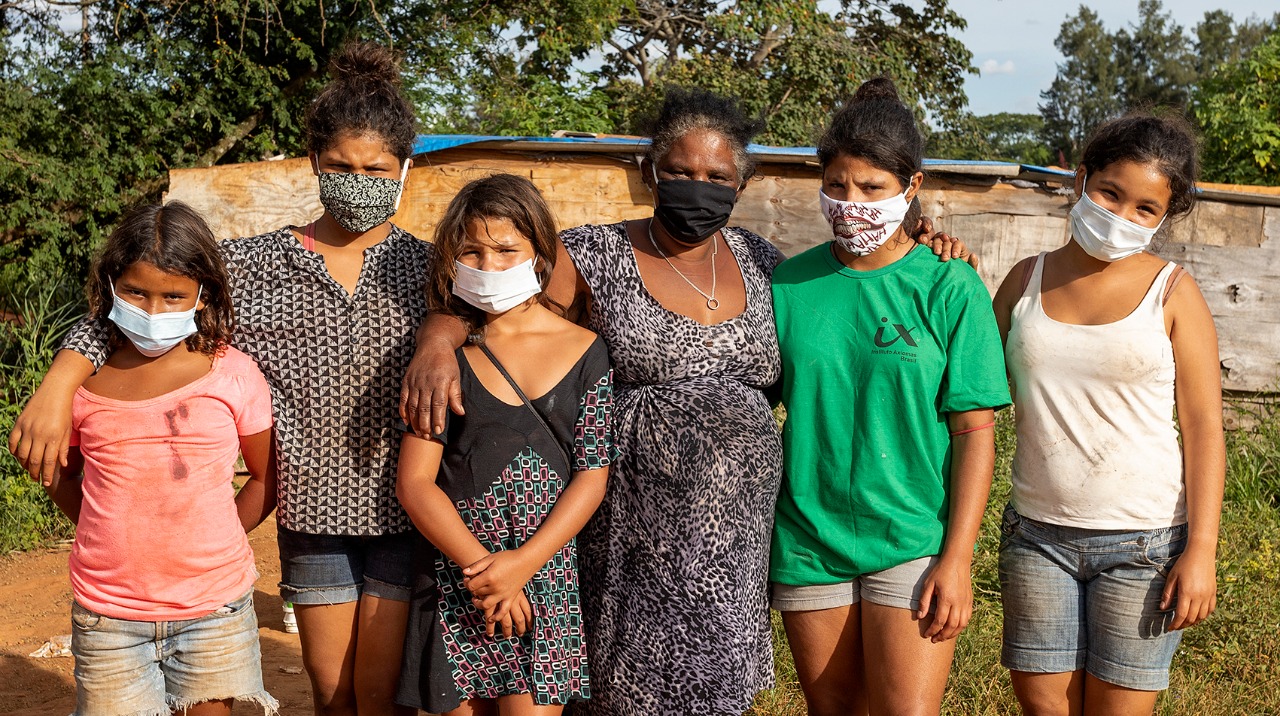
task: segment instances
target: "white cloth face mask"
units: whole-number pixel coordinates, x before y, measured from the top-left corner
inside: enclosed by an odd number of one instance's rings
[[[108,282],[112,289],[113,303],[108,317],[133,344],[140,353],[148,357],[157,357],[166,353],[198,330],[195,317],[203,287],[198,290],[196,305],[186,311],[176,311],[151,314],[141,308],[121,299],[115,292],[113,282]]]
[[[530,259],[504,271],[484,271],[470,267],[456,261],[452,293],[474,307],[491,314],[501,314],[521,304],[542,292],[541,283],[534,269],[534,260]]]
[[[1166,217],[1162,217],[1160,223],[1154,228],[1148,228],[1122,218],[1094,202],[1086,193],[1082,192],[1080,198],[1072,208],[1070,214],[1070,223],[1072,236],[1085,252],[1098,260],[1112,262],[1137,254],[1147,248]],[[1084,180],[1087,184],[1087,173]]]
[[[856,256],[866,256],[882,246],[900,227],[911,205],[906,198],[906,192],[875,202],[851,202],[834,199],[828,196],[820,188],[820,204],[823,215],[832,228],[834,239],[841,248]]]

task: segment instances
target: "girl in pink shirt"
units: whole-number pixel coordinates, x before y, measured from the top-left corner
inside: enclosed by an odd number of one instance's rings
[[[198,213],[177,202],[142,207],[128,214],[107,241],[92,267],[87,288],[91,314],[115,324],[111,357],[80,387],[73,401],[70,465],[47,491],[78,527],[69,563],[74,596],[72,641],[79,715],[168,714],[172,710],[198,716],[230,713],[233,700],[253,702],[271,714],[278,704],[263,688],[257,627],[252,598],[257,572],[246,536],[275,506],[271,400],[268,386],[254,361],[228,344],[233,319],[226,271],[212,234]],[[237,494],[232,482],[236,457],[242,453],[251,478]]]

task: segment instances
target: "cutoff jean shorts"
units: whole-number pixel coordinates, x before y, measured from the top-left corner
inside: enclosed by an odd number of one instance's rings
[[[1186,524],[1143,531],[1094,530],[1048,524],[1021,516],[1009,505],[1002,518],[999,569],[1004,617],[1001,663],[1011,670],[1036,673],[1062,673],[1082,670],[1103,681],[1136,690],[1157,691],[1168,687],[1169,668],[1182,632],[1169,630],[1174,611],[1159,609],[1167,575],[1187,544]]]
[[[372,536],[325,535],[299,532],[279,527],[277,533],[282,576],[279,585],[282,599],[295,605],[331,605],[358,601],[363,593],[389,600],[406,602],[410,600],[413,572],[413,558],[416,531],[411,530],[403,533]]]
[[[229,699],[258,704],[266,714],[274,714],[279,704],[264,690],[257,623],[251,591],[204,617],[178,621],[135,621],[104,616],[73,602],[72,610],[72,649],[77,697],[76,716],[166,716],[202,702]]]

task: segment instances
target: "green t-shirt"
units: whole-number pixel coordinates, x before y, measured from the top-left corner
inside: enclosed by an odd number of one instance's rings
[[[783,367],[784,473],[772,543],[771,581],[794,585],[832,584],[940,553],[948,517],[951,450],[947,412],[1007,406],[1010,402],[1001,344],[989,294],[974,270],[962,261],[939,262],[929,249],[920,245],[893,264],[873,271],[856,271],[843,266],[825,243],[783,263],[774,271],[772,287]]]

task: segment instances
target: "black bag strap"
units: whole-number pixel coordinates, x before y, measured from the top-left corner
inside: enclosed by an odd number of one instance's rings
[[[534,416],[538,422],[550,437],[565,460],[568,470],[572,473],[574,466],[574,462],[562,445],[559,438],[555,433],[539,411],[533,405],[513,378],[484,343],[478,343],[479,348],[507,381],[514,390],[525,406]]]

